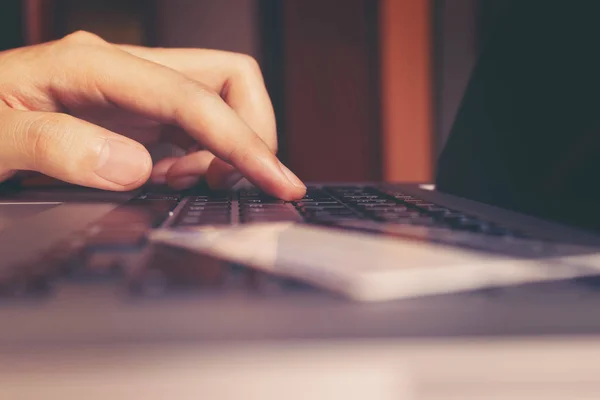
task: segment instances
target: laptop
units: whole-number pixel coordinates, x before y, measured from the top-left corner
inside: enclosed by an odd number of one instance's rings
[[[278,223],[356,233],[383,240],[395,226],[395,240],[416,240],[430,254],[443,247],[478,255],[482,263],[496,257],[517,261],[521,256],[502,244],[533,240],[551,249],[558,243],[596,248],[600,241],[597,178],[600,164],[594,156],[600,94],[600,59],[597,55],[597,3],[531,2],[517,3],[515,11],[492,36],[473,71],[448,142],[439,156],[436,181],[427,185],[382,183],[310,184],[305,198],[289,204],[266,196],[251,187],[218,194],[199,188],[177,193],[161,187],[146,187],[132,193],[110,193],[69,186],[63,187],[11,183],[3,186],[0,198],[0,398],[195,398],[266,398],[283,395],[289,398],[449,399],[514,398],[590,398],[600,392],[597,357],[600,327],[596,273],[575,278],[439,294],[368,304],[352,302],[305,283],[148,240],[154,231]],[[431,233],[442,229],[446,234],[442,239]],[[452,242],[452,236],[473,239]]]

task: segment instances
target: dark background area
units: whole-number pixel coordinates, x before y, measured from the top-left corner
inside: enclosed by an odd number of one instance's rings
[[[391,145],[389,138],[405,134],[401,130],[385,133],[381,109],[393,114],[395,104],[384,104],[381,91],[392,86],[382,77],[382,42],[381,13],[383,1],[418,5],[427,4],[431,15],[427,48],[431,58],[430,86],[431,109],[426,109],[432,128],[409,134],[431,135],[431,154],[422,154],[424,162],[433,164],[448,135],[470,72],[482,44],[509,2],[504,0],[151,0],[4,0],[0,6],[0,50],[59,38],[79,29],[95,32],[109,41],[168,47],[207,47],[249,53],[260,61],[276,112],[279,127],[280,157],[305,180],[350,181],[387,179],[420,180],[429,178],[429,169],[406,163],[392,171],[384,159]],[[404,38],[385,38],[389,40],[408,40]],[[404,143],[412,143],[408,136]]]
[[[25,43],[23,25],[23,11],[22,2],[19,0],[7,0],[2,2],[2,12],[0,12],[0,49],[3,50],[20,46]]]

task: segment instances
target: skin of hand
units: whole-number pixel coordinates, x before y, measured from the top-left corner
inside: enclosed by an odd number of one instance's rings
[[[277,159],[276,127],[272,107],[258,64],[250,56],[219,51],[195,49],[163,49],[111,44],[91,33],[77,32],[53,42],[0,52],[0,180],[6,180],[18,171],[36,171],[70,183],[107,190],[122,191],[135,189],[150,179],[157,183],[167,183],[178,190],[190,187],[203,178],[214,189],[227,189],[244,177],[267,193],[285,200],[293,200],[303,196],[306,189],[303,183]],[[154,166],[146,147],[161,140],[171,141],[189,150],[184,157],[163,159]]]

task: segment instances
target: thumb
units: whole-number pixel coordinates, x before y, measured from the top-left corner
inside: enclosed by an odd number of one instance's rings
[[[120,191],[131,190],[140,186],[149,178],[152,167],[151,157],[145,148],[139,143],[100,127],[66,114],[7,110],[0,112],[0,172],[15,170],[33,170],[70,183],[102,189]]]

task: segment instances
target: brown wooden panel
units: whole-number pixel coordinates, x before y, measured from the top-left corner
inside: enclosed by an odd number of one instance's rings
[[[54,14],[56,5],[54,0],[23,0],[22,4],[24,12],[24,30],[25,42],[29,45],[41,43],[55,38]]]
[[[34,44],[56,39],[77,30],[85,30],[96,33],[109,41],[139,44],[154,45],[156,40],[155,35],[157,21],[155,0],[113,0],[91,1],[69,0],[23,0],[22,5],[24,13],[24,34],[27,44]]]
[[[432,24],[433,16],[430,0],[380,0],[380,29],[381,41],[383,152],[384,178],[389,181],[428,181],[432,179],[433,163],[433,125],[434,109],[432,97]]]
[[[285,133],[286,153],[289,164],[300,177],[306,180],[342,181],[380,179],[379,109],[377,40],[376,36],[377,2],[372,0],[284,0],[284,29]]]

